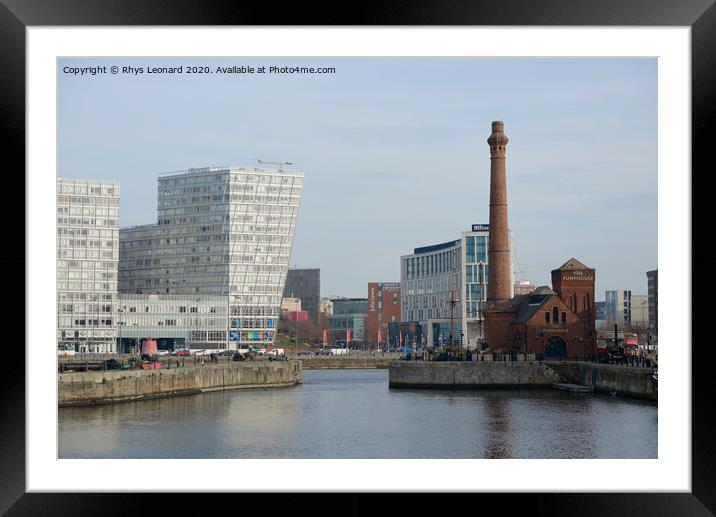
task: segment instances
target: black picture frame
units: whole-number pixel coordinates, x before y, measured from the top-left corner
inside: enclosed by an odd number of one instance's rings
[[[31,26],[146,25],[462,25],[538,26],[542,25],[599,26],[690,26],[692,38],[692,244],[698,244],[697,236],[709,236],[707,211],[713,203],[703,179],[716,171],[711,139],[716,132],[716,7],[713,0],[543,0],[528,2],[519,0],[363,2],[354,4],[350,10],[329,10],[300,3],[287,4],[279,9],[270,2],[248,4],[240,1],[150,0],[0,0],[0,127],[6,166],[10,157],[14,171],[25,170],[25,28]],[[502,511],[519,509],[540,515],[712,515],[716,510],[716,451],[714,427],[715,408],[709,384],[715,357],[713,345],[708,341],[697,341],[695,332],[677,345],[692,349],[692,491],[688,493],[471,494],[465,503],[477,507],[494,498]],[[93,494],[25,493],[25,356],[16,355],[11,368],[4,368],[0,412],[0,512],[10,515],[111,515],[144,513],[147,498],[139,494]],[[4,234],[16,251],[0,253],[0,260],[5,271],[25,271],[24,230],[19,224],[5,225]],[[692,246],[692,272],[710,276],[716,257],[706,247]],[[377,510],[373,495],[350,494],[351,503],[341,502],[341,511],[363,514]],[[186,509],[187,494],[164,495],[159,504],[165,514]],[[404,499],[401,513],[424,508],[430,497],[417,495]],[[693,289],[692,322],[705,321],[707,305],[697,301],[698,290]],[[4,213],[24,213],[23,196],[4,200]],[[17,313],[18,296],[1,296],[6,315]],[[207,494],[215,511],[234,494]],[[309,503],[304,495],[295,494],[281,504],[294,507]],[[241,508],[266,500],[255,495],[241,494]],[[11,287],[18,293],[24,291],[24,285]],[[689,181],[689,171],[684,171],[684,180]],[[40,344],[24,343],[28,349]]]

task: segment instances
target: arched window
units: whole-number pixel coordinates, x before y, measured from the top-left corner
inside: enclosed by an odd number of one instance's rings
[[[550,322],[550,315],[549,311],[546,311],[545,314],[545,322],[548,323]]]
[[[559,311],[557,307],[556,306],[553,308],[552,315],[552,320],[555,324],[559,323]]]

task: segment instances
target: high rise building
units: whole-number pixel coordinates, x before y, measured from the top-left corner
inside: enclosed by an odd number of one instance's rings
[[[649,325],[650,330],[654,335],[658,335],[658,269],[647,272],[648,286]]]
[[[118,292],[117,281],[117,263],[119,255],[119,236],[118,221],[120,183],[98,181],[57,178],[57,332],[58,348],[88,353],[111,353],[116,351],[116,329],[115,312]]]
[[[283,296],[287,298],[300,298],[302,310],[307,311],[311,320],[315,323],[319,323],[321,297],[320,296],[320,269],[316,268],[290,268],[289,267],[283,292]]]
[[[167,296],[178,295],[213,298],[218,296],[224,298],[229,318],[225,318],[224,345],[232,348],[272,343],[274,339],[303,187],[303,173],[299,170],[232,167],[208,167],[161,174],[158,183],[158,223],[121,229],[119,233],[119,293]],[[190,346],[218,342],[205,334]]]

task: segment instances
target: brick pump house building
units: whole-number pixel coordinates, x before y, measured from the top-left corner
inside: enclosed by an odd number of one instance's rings
[[[508,321],[507,327],[501,330],[507,334],[510,341],[508,349],[518,353],[535,353],[538,357],[580,359],[590,358],[596,351],[594,292],[595,270],[572,258],[559,268],[552,271],[553,290],[546,286],[539,287],[529,294],[516,296],[510,300],[510,305],[502,308]]]
[[[506,180],[506,147],[508,139],[504,132],[504,122],[494,121],[488,142],[491,157],[490,184],[490,237],[488,247],[488,261],[490,267],[485,318],[486,345],[494,351],[503,350],[519,353],[534,353],[539,357],[581,359],[589,358],[596,353],[595,315],[594,298],[595,270],[573,258],[551,272],[553,288],[542,286],[527,294],[510,297],[510,242],[508,230],[508,210]]]

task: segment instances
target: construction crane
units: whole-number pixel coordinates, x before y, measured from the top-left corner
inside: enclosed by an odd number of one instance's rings
[[[276,166],[279,171],[282,171],[284,165],[293,165],[293,162],[283,161],[265,161],[257,158],[257,162],[262,165],[271,165]]]
[[[520,266],[519,262],[517,258],[516,250],[514,244],[514,242],[511,235],[510,243],[512,248],[512,257],[514,261],[513,266],[513,274],[518,272],[520,276],[519,281],[525,281],[525,272]]]

